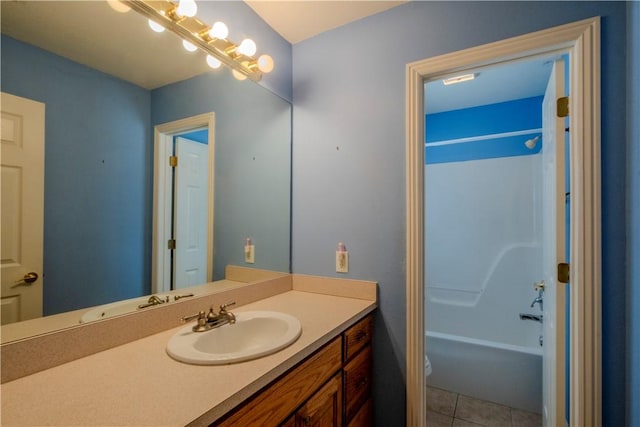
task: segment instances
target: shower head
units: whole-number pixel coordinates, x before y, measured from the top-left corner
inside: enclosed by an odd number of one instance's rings
[[[540,138],[540,136],[536,136],[526,141],[525,141],[524,145],[529,149],[534,149],[537,143]]]

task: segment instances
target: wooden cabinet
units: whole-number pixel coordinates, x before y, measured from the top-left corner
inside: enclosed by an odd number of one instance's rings
[[[373,321],[370,315],[338,336],[222,419],[214,423],[215,426],[269,426],[292,427],[334,427],[343,426],[366,427],[372,425],[372,404],[371,395],[372,361],[371,340]]]
[[[343,380],[344,402],[344,425],[351,426],[366,427],[372,425],[372,410],[371,397],[372,375],[372,354],[371,343],[373,320],[371,314],[347,330],[343,335]]]
[[[338,427],[342,425],[342,374],[340,371],[316,393],[294,414],[282,425],[285,427]]]
[[[344,367],[344,384],[345,406],[345,416],[348,423],[354,417],[360,408],[367,400],[370,396],[371,392],[371,378],[372,372],[371,347],[367,346]]]
[[[366,317],[344,332],[343,349],[344,360],[346,361],[351,360],[356,353],[365,346],[369,344],[371,340],[373,321],[372,315]]]

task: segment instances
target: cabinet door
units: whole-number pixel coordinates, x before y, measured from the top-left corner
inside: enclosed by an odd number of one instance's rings
[[[371,347],[367,346],[352,360],[344,367],[344,382],[345,404],[346,419],[348,423],[359,410],[362,405],[369,397],[371,393],[372,361],[372,354]]]
[[[342,415],[342,374],[338,373],[315,394],[314,394],[296,414],[296,425],[300,427],[337,427],[341,425]]]
[[[373,426],[373,414],[372,401],[370,397],[360,408],[352,420],[348,423],[348,427],[369,427]]]

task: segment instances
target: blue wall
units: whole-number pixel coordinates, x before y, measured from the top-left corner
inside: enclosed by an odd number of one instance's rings
[[[151,293],[151,262],[153,183],[153,125],[209,111],[216,111],[216,210],[214,271],[216,278],[223,278],[226,264],[242,265],[245,238],[251,237],[256,247],[256,262],[252,267],[290,271],[290,203],[291,105],[265,88],[248,81],[236,81],[228,70],[222,73],[210,73],[162,88],[152,92],[3,35],[1,90],[45,103],[45,208],[44,241],[44,314],[48,315],[129,298]]]
[[[150,93],[144,89],[2,35],[1,85],[2,91],[45,103],[45,175],[44,280],[44,303],[43,312],[47,315],[150,293],[150,259],[152,189],[152,143],[150,123]]]
[[[627,90],[628,104],[627,118],[628,132],[628,187],[627,191],[628,233],[629,237],[627,262],[629,271],[627,301],[628,324],[627,365],[628,372],[627,419],[628,425],[634,427],[640,426],[640,119],[640,2],[629,2],[627,6],[628,10],[628,42],[627,47],[628,59],[628,86]]]
[[[243,248],[246,238],[251,238],[255,248],[255,263],[249,266],[280,271],[290,271],[290,213],[291,105],[264,88],[246,81],[238,81],[228,73],[208,73],[152,91],[151,97],[152,105],[151,118],[152,126],[187,117],[208,112],[215,112],[215,178],[214,257],[214,279],[224,278],[224,267],[229,264],[245,265]]]
[[[542,104],[543,96],[539,96],[481,106],[425,115],[425,136],[426,141],[425,160],[429,164],[529,155],[539,153],[542,146],[542,133],[538,131],[516,136],[500,136],[500,134],[518,131],[537,130],[542,128]],[[488,135],[497,135],[494,138],[442,145],[429,145],[437,142]],[[523,144],[527,140],[536,136],[541,138],[531,150]]]
[[[350,250],[350,277],[379,281],[379,309],[376,316],[376,334],[374,344],[374,393],[377,425],[404,425],[405,407],[404,377],[406,351],[405,248],[405,65],[410,62],[595,16],[602,16],[602,123],[603,335],[603,422],[605,426],[624,426],[625,404],[625,211],[626,148],[625,114],[618,97],[626,92],[626,61],[620,50],[626,43],[626,5],[621,2],[410,2],[401,6],[330,31],[294,45],[293,52],[294,133],[293,160],[293,268],[294,272],[335,276],[333,256],[337,242],[343,241]]]

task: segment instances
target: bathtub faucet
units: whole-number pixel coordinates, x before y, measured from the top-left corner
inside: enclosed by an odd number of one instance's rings
[[[542,323],[543,321],[543,316],[542,314],[538,315],[525,313],[520,313],[519,316],[521,320],[530,320]]]

